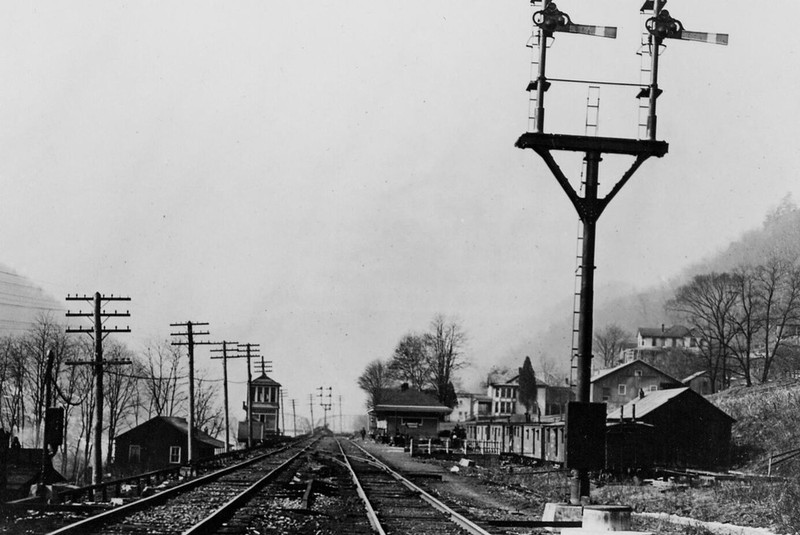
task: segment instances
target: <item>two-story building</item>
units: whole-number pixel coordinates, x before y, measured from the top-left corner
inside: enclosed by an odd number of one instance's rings
[[[251,431],[253,440],[262,440],[268,436],[280,434],[279,421],[281,397],[281,385],[263,373],[251,382],[249,399],[251,406],[252,425],[247,419],[239,423],[238,438],[239,442],[246,442]],[[243,401],[243,410],[248,411],[248,401]]]
[[[491,398],[481,394],[462,392],[456,394],[457,399],[457,403],[449,417],[449,421],[457,423],[465,422],[477,416],[488,414],[491,406]]]
[[[516,415],[523,415],[527,412],[525,406],[518,401],[519,383],[519,375],[514,375],[510,377],[497,377],[488,381],[487,396],[491,401],[490,409],[486,415],[496,417]],[[565,413],[567,403],[574,398],[574,394],[569,386],[549,384],[558,380],[553,379],[546,382],[540,377],[536,377],[536,406],[532,408],[529,414],[531,417],[560,415]]]
[[[640,360],[636,360],[599,372],[591,379],[590,398],[592,402],[605,402],[609,412],[616,409],[638,397],[641,392],[647,393],[684,386],[680,381],[665,373],[648,363]]]

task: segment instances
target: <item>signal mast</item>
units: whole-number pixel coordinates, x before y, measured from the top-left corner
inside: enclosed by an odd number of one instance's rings
[[[648,34],[647,43],[651,59],[649,83],[635,84],[607,82],[595,82],[601,84],[639,87],[638,99],[648,99],[648,109],[645,139],[639,139],[548,133],[544,131],[545,109],[545,93],[551,85],[546,76],[547,39],[559,32],[610,38],[616,38],[617,29],[612,27],[574,24],[569,15],[562,11],[550,0],[532,0],[531,5],[541,8],[533,14],[535,38],[533,42],[538,46],[538,66],[536,78],[527,86],[535,102],[532,132],[524,133],[516,142],[515,147],[532,149],[541,157],[573,205],[583,225],[583,239],[581,255],[579,313],[576,350],[577,370],[576,401],[569,404],[567,414],[566,466],[570,471],[570,503],[579,504],[589,496],[589,471],[603,467],[605,421],[605,404],[591,404],[590,392],[596,223],[606,207],[643,163],[650,157],[662,157],[668,152],[668,144],[656,138],[657,123],[656,102],[662,91],[658,86],[659,53],[664,39],[677,39],[727,45],[728,34],[687,31],[664,7],[666,0],[646,0],[641,9],[643,14],[652,13],[644,25]],[[603,154],[628,155],[635,159],[604,198],[598,195],[599,164]],[[583,197],[578,193],[556,161],[552,153],[561,151],[584,153],[585,171]],[[574,83],[579,80],[560,80]]]

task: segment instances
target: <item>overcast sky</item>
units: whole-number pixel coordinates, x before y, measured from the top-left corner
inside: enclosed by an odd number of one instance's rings
[[[527,127],[531,8],[526,1],[476,1],[108,2],[2,2],[0,9],[0,260],[59,299],[76,292],[130,295],[132,334],[120,337],[136,348],[146,339],[168,338],[170,322],[208,321],[212,339],[259,343],[291,397],[306,405],[316,386],[331,386],[348,414],[362,411],[364,399],[354,383],[368,361],[389,356],[399,338],[409,330],[424,330],[436,312],[457,316],[469,335],[468,357],[484,369],[505,355],[497,335],[524,338],[537,328],[536,316],[572,294],[577,218],[565,195],[535,153],[512,146]],[[797,99],[800,3],[782,0],[763,5],[737,0],[670,0],[668,9],[688,30],[730,32],[729,47],[670,41],[662,59],[658,138],[670,143],[668,155],[647,162],[605,212],[598,225],[597,284],[622,281],[640,288],[664,281],[759,223],[787,192],[800,199],[800,106]],[[639,82],[640,0],[562,1],[557,4],[577,23],[619,26],[617,40],[558,34],[547,62],[550,77]],[[582,133],[587,87],[555,83],[547,95],[546,131]],[[635,87],[601,89],[600,135],[637,137]],[[609,157],[599,168],[605,192],[622,172],[622,163]],[[199,349],[197,363],[221,375],[219,363]],[[581,162],[564,159],[564,171],[577,180]],[[243,386],[231,389],[231,407],[240,407]],[[230,367],[233,381],[245,378],[240,360]]]

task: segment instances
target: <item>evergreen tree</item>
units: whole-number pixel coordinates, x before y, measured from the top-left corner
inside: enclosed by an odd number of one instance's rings
[[[536,380],[534,371],[529,356],[526,356],[522,367],[519,371],[519,382],[518,397],[519,401],[526,409],[526,415],[529,415],[534,407],[538,413]]]

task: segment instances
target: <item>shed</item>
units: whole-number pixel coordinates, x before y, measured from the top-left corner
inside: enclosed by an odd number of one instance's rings
[[[172,464],[182,464],[188,462],[187,442],[188,426],[185,418],[157,416],[117,436],[115,443],[115,468],[119,473],[135,472],[139,473],[164,468]],[[193,451],[195,460],[212,456],[223,449],[226,444],[195,428],[193,435]]]
[[[652,447],[653,461],[656,465],[673,467],[710,469],[727,467],[730,463],[731,441],[731,429],[734,419],[699,394],[686,387],[646,393],[644,397],[637,398],[609,414],[607,420],[609,424],[618,423],[634,419],[652,426]]]

